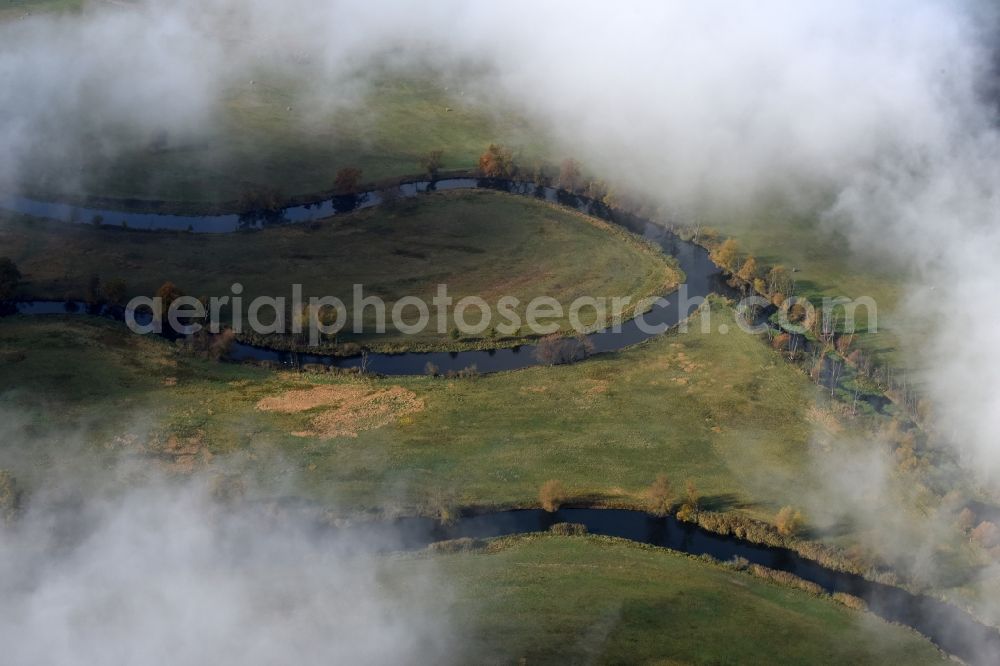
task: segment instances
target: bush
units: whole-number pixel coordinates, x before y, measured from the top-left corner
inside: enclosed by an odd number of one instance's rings
[[[554,479],[545,482],[542,486],[539,493],[539,498],[542,508],[549,513],[557,511],[567,498],[567,493],[563,484],[559,481]]]
[[[485,544],[482,540],[468,537],[463,537],[454,539],[436,542],[432,543],[428,548],[432,551],[442,553],[457,553],[474,551],[482,549]]]
[[[588,532],[588,531],[585,525],[576,523],[558,523],[551,526],[549,530],[552,534],[563,536],[585,536]]]
[[[563,337],[558,334],[552,334],[541,339],[537,344],[535,350],[535,356],[538,361],[544,364],[553,365],[569,364],[588,358],[593,352],[593,343],[587,338],[582,336],[569,338]]]
[[[835,592],[832,596],[833,599],[845,606],[860,611],[866,611],[868,608],[867,603],[862,599],[853,595],[841,592]]]
[[[802,513],[790,506],[785,506],[780,509],[775,518],[774,523],[776,528],[781,535],[785,537],[794,536],[801,528],[803,521]]]
[[[802,590],[814,595],[821,595],[825,592],[822,587],[815,583],[805,580],[786,571],[776,570],[756,564],[750,564],[746,569],[752,574],[757,577],[777,583],[784,586]]]

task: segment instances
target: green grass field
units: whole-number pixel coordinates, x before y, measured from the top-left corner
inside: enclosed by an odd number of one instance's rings
[[[0,244],[24,274],[21,296],[47,298],[84,297],[90,276],[125,279],[130,295],[152,295],[168,279],[186,293],[196,296],[230,296],[233,283],[242,283],[245,308],[255,296],[282,296],[290,301],[293,283],[302,284],[304,297],[337,296],[353,311],[352,285],[362,284],[365,295],[381,295],[391,313],[393,303],[405,296],[418,296],[430,305],[439,284],[446,284],[455,301],[465,296],[479,296],[494,307],[501,296],[515,296],[521,303],[515,309],[523,322],[527,304],[536,296],[551,296],[567,306],[578,297],[632,296],[633,300],[665,293],[679,282],[680,275],[658,249],[613,225],[533,200],[485,191],[435,194],[401,202],[392,209],[382,207],[332,218],[317,225],[293,225],[222,235],[130,231],[61,224],[13,216],[0,216]],[[391,326],[383,336],[375,333],[375,312],[370,307],[365,313],[365,334],[343,333],[338,340],[360,342],[375,348],[458,348],[478,344],[477,339],[452,340],[453,318],[442,333],[434,325],[418,335],[404,335]],[[590,307],[580,314],[584,324],[591,324],[595,313]],[[571,330],[566,315],[556,322],[565,330]],[[473,312],[467,321],[478,321]]]
[[[842,606],[828,598],[818,597],[681,555],[602,538],[536,535],[495,541],[485,552],[400,557],[385,564],[386,580],[400,575],[439,576],[453,591],[452,616],[460,619],[454,629],[462,641],[463,661],[481,663],[601,663],[716,664],[757,663],[808,664],[920,664],[946,661],[933,645],[911,631]]]
[[[307,496],[347,507],[425,510],[436,502],[490,506],[536,505],[538,489],[549,478],[559,478],[576,498],[594,503],[643,506],[645,490],[657,473],[666,472],[678,489],[688,477],[699,486],[707,508],[738,510],[765,519],[811,487],[809,442],[822,421],[811,421],[810,410],[820,394],[807,378],[759,341],[738,331],[727,335],[691,333],[660,338],[621,353],[599,356],[577,365],[537,368],[470,379],[418,377],[377,379],[267,371],[247,366],[208,363],[185,356],[163,341],[128,334],[117,324],[56,318],[11,318],[0,324],[0,348],[8,361],[0,366],[4,394],[0,403],[30,422],[30,432],[73,431],[89,441],[106,442],[138,429],[155,443],[131,453],[159,453],[171,437],[190,442],[204,454],[228,454],[274,489],[291,473]],[[336,401],[293,413],[257,410],[259,400],[316,387],[364,393],[401,387],[423,402],[422,408],[370,429],[360,417],[346,416],[351,434],[331,437],[295,435],[312,431],[312,421],[337,406]],[[716,305],[712,325],[733,324],[730,310]],[[44,476],[44,461],[30,473]]]

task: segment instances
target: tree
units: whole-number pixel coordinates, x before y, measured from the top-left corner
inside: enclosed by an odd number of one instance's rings
[[[972,530],[970,538],[984,548],[991,548],[1000,544],[1000,530],[994,522],[984,521]]]
[[[698,509],[700,499],[700,495],[693,480],[688,478],[685,483],[685,495],[687,503]]]
[[[337,195],[351,195],[357,193],[361,182],[362,170],[354,167],[346,167],[339,170],[335,176],[334,185],[334,190]]]
[[[673,490],[670,482],[666,474],[660,472],[648,490],[649,500],[649,509],[652,514],[658,516],[665,516],[669,514],[673,504]]]
[[[749,283],[754,283],[758,275],[758,267],[756,259],[750,254],[744,262],[742,266],[737,273],[737,277]]]
[[[125,281],[120,278],[114,278],[107,281],[104,285],[104,294],[108,302],[113,305],[123,305],[127,292],[127,287]]]
[[[969,532],[975,524],[976,515],[969,507],[964,507],[958,515],[957,521],[957,525],[960,530],[964,532]]]
[[[426,159],[424,161],[424,168],[428,176],[431,180],[435,180],[443,164],[443,151],[439,150],[435,150],[430,152]]]
[[[167,314],[172,303],[184,294],[171,282],[167,281],[157,290],[156,297],[161,300],[161,319],[166,319]]]
[[[801,512],[790,506],[783,506],[776,515],[774,523],[780,535],[787,537],[795,535],[801,528],[803,517]]]
[[[560,481],[554,479],[545,482],[542,486],[539,493],[539,498],[542,508],[549,513],[557,511],[567,498],[567,493],[563,485]]]
[[[246,215],[256,215],[260,214],[275,215],[281,211],[284,199],[282,192],[278,189],[270,186],[259,186],[247,185],[242,188],[237,205],[240,213]],[[123,221],[123,227],[127,229],[127,223]]]
[[[689,479],[685,483],[685,499],[677,514],[678,519],[686,521],[696,521],[698,517],[700,496],[693,480]]]
[[[14,292],[22,277],[22,275],[13,261],[7,257],[0,257],[0,301],[9,300],[14,296]]]
[[[562,189],[572,192],[577,191],[582,185],[582,174],[580,164],[576,159],[568,158],[563,161],[561,165],[558,181],[558,186]]]
[[[739,250],[736,240],[731,238],[724,241],[721,245],[711,252],[711,259],[718,265],[731,273],[736,272],[739,258]]]
[[[512,151],[501,144],[490,144],[484,153],[480,156],[478,164],[479,171],[481,175],[487,178],[509,178],[514,175],[515,169]]]
[[[792,281],[790,273],[783,266],[779,265],[773,267],[768,273],[767,278],[768,294],[772,296],[778,294],[786,295],[792,293]]]

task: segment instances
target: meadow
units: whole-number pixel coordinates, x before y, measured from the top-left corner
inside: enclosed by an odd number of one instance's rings
[[[828,598],[766,582],[712,563],[666,551],[605,538],[532,535],[493,541],[483,551],[399,557],[384,564],[386,582],[404,574],[420,580],[420,576],[438,576],[452,592],[451,608],[465,658],[480,663],[649,663],[719,664],[742,663],[827,664],[943,663],[946,659],[933,645],[910,630],[849,609]]]
[[[365,296],[380,295],[390,312],[397,299],[414,295],[429,304],[442,283],[456,302],[464,296],[479,296],[494,306],[503,295],[521,300],[515,310],[523,322],[527,305],[535,296],[552,296],[566,307],[578,297],[631,297],[633,301],[670,292],[683,278],[673,262],[655,248],[617,227],[577,213],[529,199],[485,191],[432,194],[373,209],[358,211],[312,224],[277,226],[222,235],[137,231],[87,225],[74,226],[11,215],[0,215],[0,243],[24,275],[19,294],[22,298],[87,299],[92,275],[102,281],[125,280],[127,296],[153,296],[165,281],[173,282],[182,292],[198,297],[229,296],[234,283],[242,284],[245,307],[255,296],[291,297],[292,284],[301,284],[304,297],[338,296],[353,312],[353,285],[362,284]],[[337,340],[364,344],[374,349],[458,348],[483,343],[478,339],[452,339],[453,319],[442,333],[435,325],[416,335],[405,335],[391,325],[384,335],[375,334],[375,310],[365,310],[364,333],[343,332]],[[590,307],[580,314],[584,324],[592,323],[595,312]],[[564,331],[572,330],[566,314],[554,322]],[[467,321],[478,321],[473,311]]]

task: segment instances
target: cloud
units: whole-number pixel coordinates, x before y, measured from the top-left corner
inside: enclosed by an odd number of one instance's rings
[[[122,494],[95,496],[70,504],[55,497],[34,496],[27,514],[16,526],[0,534],[0,636],[8,663],[23,664],[211,664],[448,663],[451,659],[446,589],[433,576],[385,578],[384,561],[372,555],[373,548],[391,545],[391,537],[343,542],[290,515],[268,518],[263,512],[214,503],[204,478],[181,483],[160,480]]]

